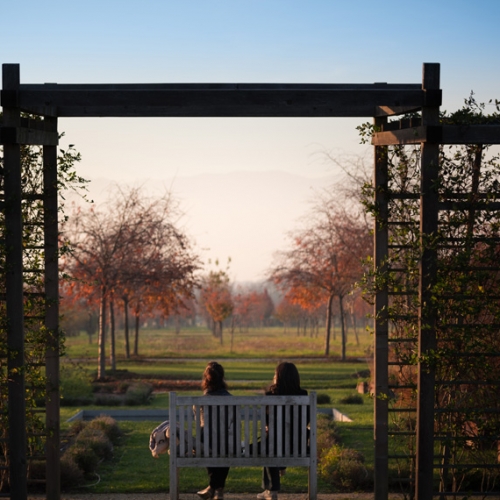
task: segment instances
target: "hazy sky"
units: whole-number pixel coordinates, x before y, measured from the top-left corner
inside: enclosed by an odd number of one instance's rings
[[[417,3],[403,0],[197,0],[89,0],[81,1],[33,0],[15,1],[1,0],[0,63],[20,63],[22,83],[92,83],[217,82],[247,83],[256,82],[285,83],[421,83],[422,62],[441,62],[441,86],[443,90],[443,109],[454,110],[473,89],[481,102],[500,97],[499,31],[500,0],[421,0]],[[366,147],[360,146],[355,127],[363,120],[341,119],[85,119],[60,119],[60,129],[82,154],[81,174],[91,179],[103,178],[126,182],[150,180],[154,182],[179,177],[247,171],[280,171],[315,179],[335,173],[333,166],[320,160],[322,151],[366,156]],[[267,262],[249,264],[253,256],[231,255],[239,279],[252,279],[257,268],[267,266]],[[213,247],[207,226],[203,247]],[[214,199],[224,213],[229,212],[222,199]],[[192,213],[193,232],[197,234],[195,217]],[[231,215],[237,218],[237,210],[232,206]]]

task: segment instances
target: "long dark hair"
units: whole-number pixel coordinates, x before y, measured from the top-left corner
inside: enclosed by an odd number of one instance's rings
[[[217,361],[209,362],[204,371],[201,386],[202,389],[205,393],[215,391],[222,389],[227,389],[227,385],[224,378],[225,376],[224,372],[224,368]]]
[[[300,378],[299,373],[295,365],[290,362],[281,362],[276,368],[273,384],[268,388],[270,393],[280,395],[299,395],[302,391],[300,384]]]

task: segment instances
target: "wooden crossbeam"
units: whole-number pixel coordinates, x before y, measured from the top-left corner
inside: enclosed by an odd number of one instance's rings
[[[30,128],[22,127],[0,127],[0,144],[40,145],[54,146],[58,146],[58,135],[56,132],[52,132]]]
[[[442,126],[432,126],[428,127],[420,126],[409,128],[379,132],[375,133],[372,139],[372,145],[381,146],[404,144],[437,143],[448,145],[473,144],[500,144],[500,125],[472,125],[468,126],[448,125]]]
[[[430,98],[418,84],[208,84],[114,84],[100,85],[21,84],[17,93],[2,94],[2,105],[16,103],[23,112],[36,113],[41,109],[49,109],[60,117],[126,117],[314,117],[370,117],[375,115],[379,106],[404,109],[422,107]]]

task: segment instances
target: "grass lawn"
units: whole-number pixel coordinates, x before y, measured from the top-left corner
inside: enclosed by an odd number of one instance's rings
[[[93,493],[125,493],[164,492],[168,491],[169,479],[169,462],[167,454],[157,459],[152,458],[148,445],[151,423],[147,422],[123,422],[119,425],[126,433],[124,439],[125,445],[118,448],[118,454],[114,461],[103,464],[99,469],[100,483],[85,489]],[[233,493],[256,493],[261,491],[261,468],[234,468],[230,471],[226,485],[226,490]],[[205,468],[182,468],[179,477],[180,491],[186,493],[193,493],[209,484]],[[299,493],[307,491],[307,468],[289,468],[283,482],[283,492],[294,493]],[[319,483],[320,491],[327,491],[329,486]]]
[[[139,356],[146,358],[234,358],[259,358],[263,356],[275,358],[288,357],[323,357],[325,340],[323,329],[316,335],[298,335],[296,331],[290,329],[285,333],[282,327],[258,328],[251,328],[246,331],[235,331],[233,337],[227,329],[224,334],[222,346],[219,339],[214,338],[207,328],[198,327],[182,330],[178,335],[172,329],[141,329],[139,337]],[[67,354],[72,358],[97,358],[98,348],[96,335],[93,336],[91,345],[87,335],[83,333],[78,336],[68,337],[65,342]],[[367,350],[372,344],[372,336],[366,330],[358,329],[358,344],[353,330],[349,330],[346,345],[346,355],[350,358],[365,357]],[[341,338],[339,329],[335,330],[330,342],[330,357],[339,358],[341,351]],[[119,329],[116,333],[116,351],[118,357],[125,358],[124,332]]]
[[[212,359],[219,360],[224,366],[230,391],[235,395],[260,394],[270,384],[278,360],[292,359],[298,367],[303,388],[330,397],[330,403],[317,406],[328,409],[335,408],[353,419],[352,423],[337,423],[345,446],[355,448],[365,454],[367,465],[373,464],[373,404],[369,397],[364,398],[363,404],[344,404],[341,399],[356,393],[356,373],[369,368],[363,356],[371,339],[367,333],[359,347],[354,341],[347,350],[351,361],[339,362],[337,356],[326,358],[320,355],[323,343],[323,338],[298,337],[293,333],[283,334],[283,329],[276,329],[235,334],[231,353],[229,334],[223,347],[211,337],[210,332],[202,330],[176,333],[163,330],[145,330],[141,332],[141,357],[130,360],[118,358],[117,369],[144,376],[144,381],[155,379],[182,381],[199,381],[207,362]],[[101,463],[98,471],[100,478],[89,479],[84,491],[91,493],[113,493],[168,492],[169,475],[167,454],[154,460],[148,447],[150,431],[161,422],[118,422],[124,433],[121,446],[116,447],[114,460]],[[88,336],[69,337],[66,343],[67,353],[66,364],[70,367],[69,358],[78,358],[78,365],[91,376],[95,374],[97,361],[97,344],[88,345]],[[236,493],[252,493],[261,491],[261,468],[235,468],[230,471],[226,490]],[[180,492],[194,493],[208,484],[205,469],[187,468],[180,471]],[[283,482],[283,492],[296,493],[307,491],[307,468],[289,468]],[[134,407],[134,409],[167,409],[169,402],[168,392],[154,393],[151,405]],[[81,409],[105,409],[97,406],[73,407],[62,406],[61,411],[62,431],[70,427],[66,420]],[[201,389],[177,390],[182,395],[201,394]],[[330,487],[319,479],[319,492],[330,492]],[[333,341],[332,352],[339,351],[339,344]]]

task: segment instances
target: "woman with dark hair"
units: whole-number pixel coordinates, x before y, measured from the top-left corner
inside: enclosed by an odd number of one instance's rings
[[[308,395],[307,391],[300,387],[300,378],[299,373],[295,365],[290,362],[282,362],[276,367],[273,382],[265,393],[267,395]],[[263,472],[262,486],[265,490],[256,496],[258,500],[277,500],[278,494],[280,490],[280,476],[284,474],[285,468],[275,467],[264,467]],[[288,436],[283,435],[282,443],[286,440],[290,440],[293,433],[293,419],[291,420],[290,432]],[[293,449],[294,442],[290,442],[291,449]],[[299,420],[301,419],[301,415],[299,415]],[[301,441],[300,436],[298,441]],[[309,421],[309,414],[307,418]],[[301,428],[299,422],[299,429]],[[285,430],[283,427],[283,434]]]
[[[208,363],[204,371],[202,380],[201,387],[205,396],[230,396],[225,379],[224,368],[217,362],[213,361]],[[229,471],[229,467],[207,467],[209,479],[209,486],[202,490],[197,492],[198,496],[205,500],[222,500],[225,483]],[[212,432],[210,426],[213,419],[210,413],[206,419],[201,407],[200,418],[200,424],[203,428],[206,422],[209,427],[209,435],[211,439]],[[210,442],[210,447],[214,444]],[[203,438],[204,433],[200,434]]]

